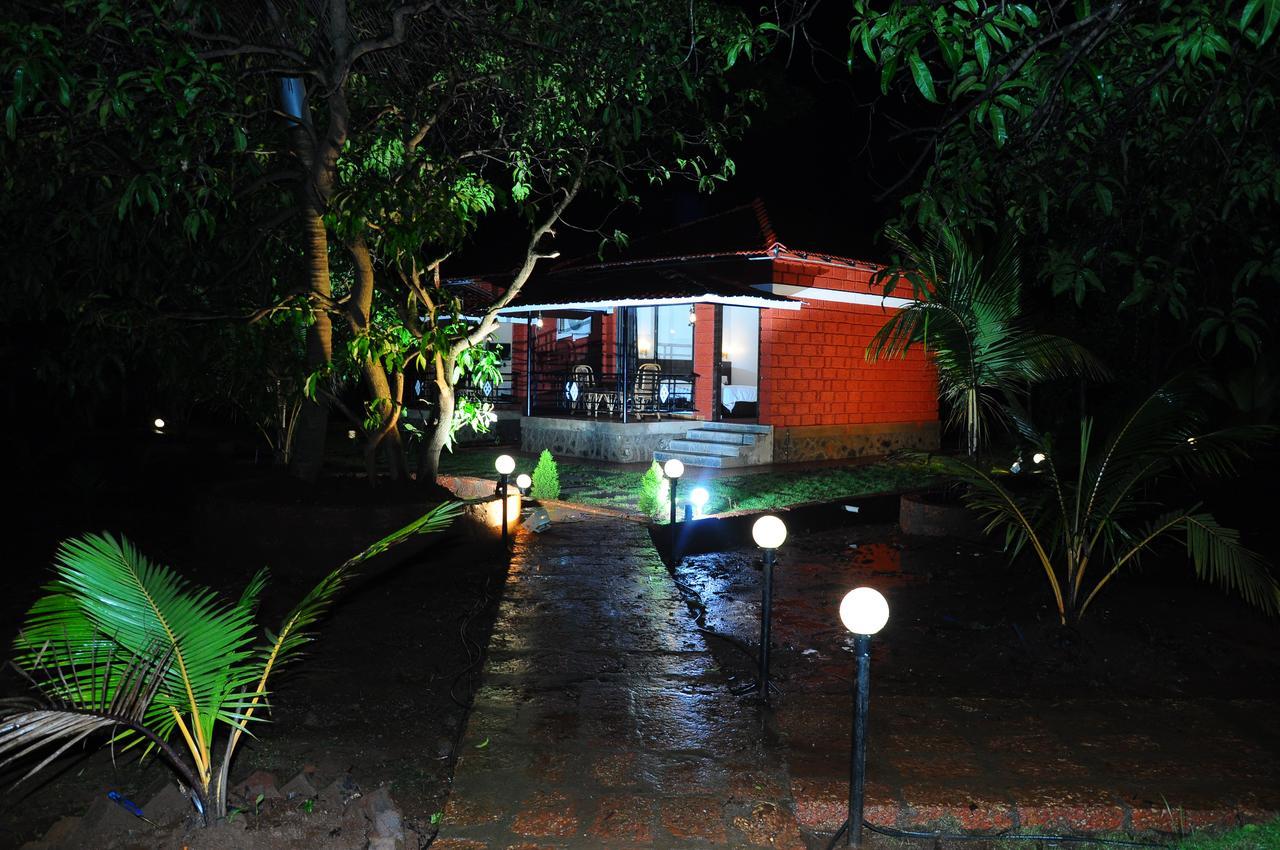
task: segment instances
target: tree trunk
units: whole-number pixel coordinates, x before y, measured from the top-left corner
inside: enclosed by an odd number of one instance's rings
[[[384,425],[368,436],[365,449],[365,461],[372,483],[376,472],[376,453],[379,448],[385,448],[390,478],[396,481],[406,480],[410,475],[399,428],[399,399],[394,397],[386,371],[380,362],[368,358],[361,368],[371,396],[374,408],[385,417]]]
[[[450,379],[453,366],[452,361],[446,362],[444,358],[436,356],[437,418],[429,433],[425,438],[423,448],[427,479],[433,482],[438,479],[441,454],[448,442],[456,405],[454,388]]]
[[[306,333],[306,368],[309,373],[325,369],[332,360],[332,325],[328,309],[331,292],[327,233],[321,214],[311,203],[304,208],[304,242],[309,288],[312,299],[311,316],[313,321]],[[318,479],[323,467],[329,408],[323,400],[303,399],[295,431],[293,451],[289,468],[291,475],[302,480],[312,482]]]
[[[386,447],[390,478],[397,481],[408,479],[408,467],[398,426],[403,380],[402,372],[396,375],[397,392],[393,393],[386,369],[382,362],[367,356],[360,366],[370,394],[373,409],[383,417],[383,424],[368,436],[365,452],[365,461],[372,484],[376,474],[376,454],[379,447]],[[357,237],[348,245],[355,267],[355,283],[346,313],[352,334],[357,337],[369,335],[372,329],[372,315],[376,280],[368,245],[362,237]]]

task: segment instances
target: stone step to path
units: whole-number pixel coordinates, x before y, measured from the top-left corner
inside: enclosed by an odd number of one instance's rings
[[[520,536],[492,636],[483,675],[466,730],[436,850],[505,850],[510,847],[599,848],[804,848],[785,771],[763,741],[761,711],[731,695],[728,686],[642,525],[614,518],[581,514],[557,517],[547,533]]]

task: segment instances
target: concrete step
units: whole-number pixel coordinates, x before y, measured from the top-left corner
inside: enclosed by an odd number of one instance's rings
[[[701,467],[720,468],[739,467],[747,465],[741,457],[727,457],[723,456],[680,451],[665,451],[655,451],[654,458],[660,463],[672,458],[679,458],[687,467]]]
[[[750,446],[755,444],[756,440],[755,434],[732,431],[720,431],[700,427],[686,432],[686,440]]]
[[[709,454],[727,457],[735,457],[740,454],[741,444],[728,444],[716,442],[691,440],[672,440],[669,444],[669,450],[678,452],[685,451],[700,454]]]
[[[767,434],[772,432],[772,426],[765,425],[720,422],[707,422],[699,424],[701,429],[708,430],[733,433],[750,434]]]

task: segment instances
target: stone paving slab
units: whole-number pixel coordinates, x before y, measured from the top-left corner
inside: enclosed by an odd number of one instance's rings
[[[821,847],[846,816],[851,658],[840,652],[805,655],[793,649],[830,625],[822,593],[780,579],[774,625],[776,674],[786,691],[769,711],[733,694],[723,671],[743,666],[725,644],[708,647],[642,526],[614,516],[585,513],[559,517],[548,533],[517,539],[513,561],[435,848],[458,850],[617,848]],[[1001,699],[876,691],[872,685],[866,817],[873,823],[902,828],[956,828],[986,832],[1020,829],[1071,833],[1157,830],[1171,832],[1270,819],[1280,810],[1280,732],[1268,721],[1276,707],[1255,700]],[[751,644],[758,619],[758,595],[733,596],[706,580],[699,591],[718,599],[712,624]],[[877,642],[874,663],[882,663],[889,646]]]
[[[439,838],[432,846],[444,850],[488,850],[492,848],[675,848],[770,847],[804,850],[786,773],[766,743],[765,714],[730,694],[724,679],[641,525],[611,517],[584,514],[569,522],[564,517],[543,534],[518,538],[506,591],[497,616],[481,687],[475,696]]]
[[[1270,744],[1241,738],[1229,719],[1235,711],[1253,715],[1267,707],[1242,704],[1250,701],[940,699],[872,694],[868,760],[868,820],[881,825],[912,829],[949,822],[969,830],[987,831],[1017,828],[1079,832],[1159,830],[1169,832],[1266,820],[1280,810],[1280,773]],[[806,694],[803,700],[779,706],[777,720],[788,749],[788,766],[798,819],[804,829],[834,831],[845,819],[847,800],[847,747],[831,742],[831,726],[850,714],[849,696]],[[1094,718],[1093,732],[1082,737],[1081,719]]]
[[[1158,831],[1170,833],[1268,820],[1280,813],[1280,705],[1266,699],[1108,697],[1019,699],[933,694],[913,682],[898,680],[895,690],[878,690],[875,672],[894,662],[895,643],[889,639],[874,641],[868,737],[867,820],[880,825],[913,829],[956,826],[975,832],[1027,828],[1045,832]],[[785,693],[776,703],[775,718],[801,829],[815,833],[837,830],[846,816],[853,657],[834,612],[843,589],[865,583],[898,588],[920,580],[893,551],[860,560],[813,550],[784,563],[775,582],[773,673]],[[753,568],[754,551],[687,559],[678,572],[682,581],[696,588],[708,606],[709,625],[752,643],[760,614],[759,570]],[[724,651],[724,667],[746,669],[734,652]],[[862,544],[861,551],[888,547]]]

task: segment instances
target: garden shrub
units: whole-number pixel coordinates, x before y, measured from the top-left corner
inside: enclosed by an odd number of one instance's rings
[[[651,517],[665,513],[668,507],[669,497],[669,482],[663,473],[660,464],[655,460],[642,478],[637,506],[640,512],[645,515]]]
[[[532,475],[532,484],[530,493],[533,498],[538,500],[549,499],[558,499],[561,491],[557,465],[549,450],[545,449],[541,452],[538,462]]]

